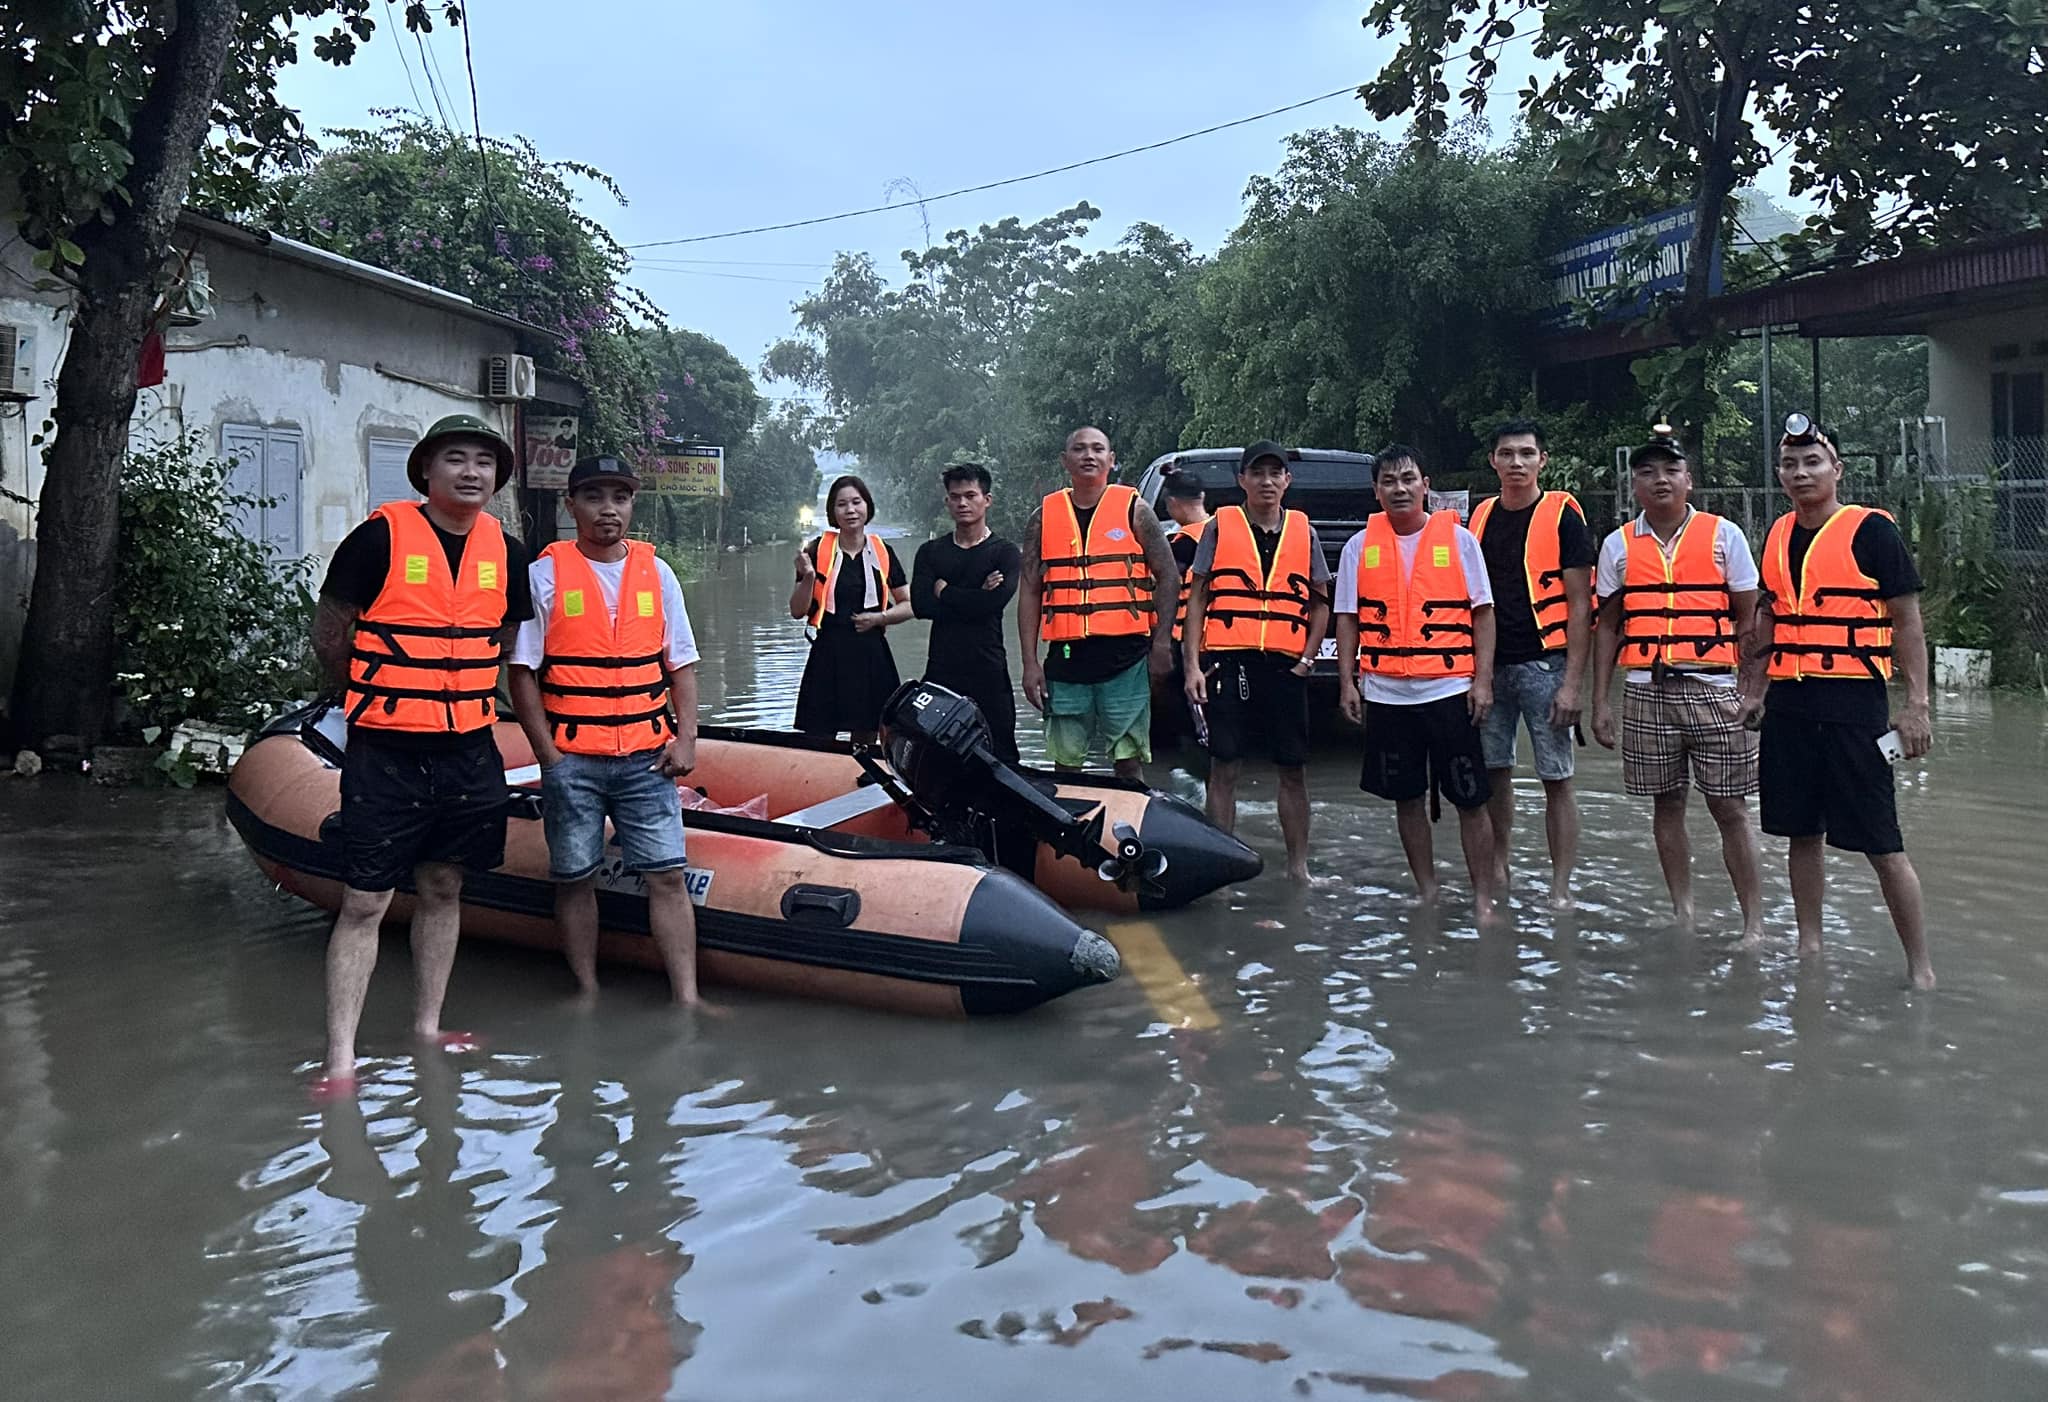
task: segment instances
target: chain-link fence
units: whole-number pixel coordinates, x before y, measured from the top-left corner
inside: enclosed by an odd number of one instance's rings
[[[1928,589],[1924,597],[1930,634],[1934,641],[1991,648],[2000,654],[1999,675],[2014,682],[2048,672],[2048,459],[2040,439],[1989,439],[1951,443],[1922,432],[1906,440],[1902,455],[1879,464],[1849,460],[1841,496],[1845,501],[1882,507],[1893,515],[1913,549]],[[1772,522],[1791,507],[1778,487],[1695,487],[1690,498],[1695,507],[1735,521],[1758,550]],[[1591,527],[1602,536],[1637,512],[1631,493],[1619,486],[1579,493]]]

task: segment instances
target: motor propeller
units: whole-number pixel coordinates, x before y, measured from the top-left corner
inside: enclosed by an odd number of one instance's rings
[[[1146,849],[1133,826],[1126,822],[1116,822],[1110,830],[1115,841],[1113,853],[1097,865],[1099,879],[1114,883],[1122,890],[1156,898],[1164,898],[1166,891],[1161,879],[1170,865],[1166,852]]]

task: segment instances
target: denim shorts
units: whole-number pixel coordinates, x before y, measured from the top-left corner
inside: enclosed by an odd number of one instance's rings
[[[605,819],[610,817],[624,871],[645,873],[683,868],[686,863],[681,807],[675,781],[653,769],[663,751],[655,749],[637,754],[611,757],[565,753],[560,762],[542,772],[543,822],[549,854],[550,878],[557,882],[577,882],[597,872],[605,860]]]
[[[1488,770],[1507,770],[1515,768],[1517,722],[1525,722],[1531,737],[1537,778],[1555,782],[1575,776],[1574,740],[1570,727],[1556,728],[1549,723],[1549,708],[1565,681],[1566,655],[1560,649],[1534,661],[1496,666],[1493,681],[1493,705],[1480,731]]]

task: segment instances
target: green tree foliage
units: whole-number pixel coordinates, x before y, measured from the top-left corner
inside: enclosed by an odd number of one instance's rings
[[[1048,485],[1058,473],[1049,453],[1073,427],[1089,423],[1104,430],[1126,465],[1143,465],[1180,446],[1192,409],[1174,354],[1200,263],[1188,243],[1153,224],[1140,224],[1130,231],[1117,249],[1091,255],[1077,262],[1065,283],[1042,291],[1011,366],[1031,439],[1045,447],[1045,460],[1032,462]],[[1035,502],[1002,500],[1025,511]]]
[[[754,543],[796,537],[798,509],[815,500],[821,486],[815,453],[818,430],[801,406],[787,405],[760,418],[744,446],[738,479],[742,485],[735,490],[728,511],[727,540],[739,540],[742,528]]]
[[[655,370],[632,322],[661,320],[658,308],[623,281],[631,259],[602,225],[579,208],[572,180],[594,185],[624,205],[626,197],[605,173],[581,162],[545,160],[527,139],[485,139],[481,156],[474,138],[411,116],[388,114],[394,119],[377,130],[340,130],[339,143],[308,169],[275,181],[264,194],[265,221],[281,231],[368,263],[470,296],[480,304],[537,325],[558,338],[541,349],[541,361],[579,381],[586,391],[582,445],[600,453],[635,446],[662,429]]]
[[[232,466],[207,452],[207,435],[196,430],[182,438],[147,445],[127,456],[118,497],[123,541],[112,609],[120,644],[117,678],[134,728],[166,730],[189,718],[246,728],[259,723],[283,703],[310,693],[315,676],[309,641],[313,601],[309,588],[309,561],[284,560],[240,530],[237,517],[260,503],[232,491]]]
[[[276,78],[310,30],[317,58],[345,64],[376,29],[371,0],[170,0],[92,4],[43,1],[0,7],[0,188],[10,192],[9,219],[56,282],[70,289],[72,312],[38,514],[39,555],[11,716],[20,738],[33,746],[57,730],[97,739],[111,715],[115,641],[108,599],[115,584],[118,483],[135,399],[134,368],[142,341],[164,314],[162,295],[176,272],[170,238],[196,173],[208,201],[238,206],[268,170],[297,161],[306,151],[303,127],[277,99]],[[408,0],[403,22],[415,32],[461,18],[460,5]]]
[[[1027,422],[1012,366],[1040,301],[1067,285],[1082,256],[1077,241],[1100,212],[1085,202],[1027,225],[1013,217],[975,231],[953,230],[934,248],[904,254],[906,283],[891,290],[865,256],[841,255],[822,289],[796,305],[797,334],[770,348],[763,372],[824,393],[833,446],[861,458],[863,474],[881,491],[888,490],[919,521],[936,516],[941,500],[937,473],[950,461],[977,459],[1006,474],[1043,476],[1057,450],[1059,440]]]
[[[1560,190],[1545,179],[1545,162],[1526,145],[1490,152],[1472,129],[1448,133],[1440,143],[1394,145],[1347,127],[1290,136],[1280,171],[1249,182],[1246,218],[1197,283],[1176,355],[1194,406],[1185,442],[1242,442],[1270,434],[1294,443],[1369,451],[1395,436],[1414,443],[1442,469],[1465,463],[1486,423],[1520,401],[1528,385],[1526,314],[1539,295],[1540,252],[1556,239],[1562,218]]]
[[[758,387],[746,366],[721,343],[701,333],[678,328],[657,327],[639,331],[637,340],[651,364],[668,436],[690,442],[725,446],[730,452],[743,445],[754,425],[762,404]]]
[[[1426,139],[1446,131],[1450,66],[1465,63],[1459,102],[1476,114],[1489,102],[1503,48],[1531,24],[1541,74],[1517,95],[1524,118],[1537,133],[1557,136],[1557,172],[1573,183],[1637,183],[1670,201],[1691,200],[1701,212],[1683,292],[1656,312],[1690,354],[1673,358],[1662,401],[1694,425],[1711,413],[1712,336],[1707,307],[1713,249],[1730,231],[1731,193],[1778,151],[1791,168],[1793,190],[1822,196],[1823,208],[1809,222],[1810,245],[1850,258],[1957,233],[2024,226],[2048,208],[2048,106],[2041,102],[2044,57],[2048,57],[2048,6],[1964,0],[1833,0],[1794,6],[1775,0],[1558,0],[1506,6],[1492,0],[1373,0],[1363,22],[1381,35],[1400,33],[1398,51],[1361,94],[1381,118],[1412,110]]]

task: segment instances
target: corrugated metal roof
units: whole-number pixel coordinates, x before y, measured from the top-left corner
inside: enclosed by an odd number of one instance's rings
[[[1892,258],[1790,279],[1713,299],[1709,309],[1716,324],[1729,332],[1792,325],[1808,336],[1908,334],[1942,319],[1976,313],[1987,307],[2048,301],[2048,230],[2034,230],[1973,243],[1911,253]],[[1618,323],[1547,338],[1536,350],[1539,363],[1561,364],[1639,354],[1673,344],[1667,333]]]

